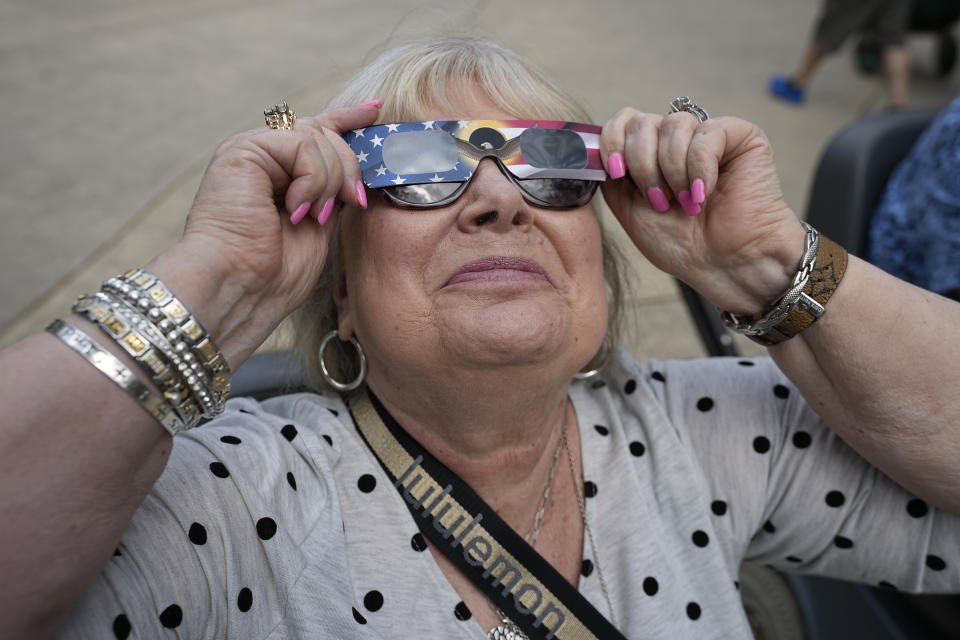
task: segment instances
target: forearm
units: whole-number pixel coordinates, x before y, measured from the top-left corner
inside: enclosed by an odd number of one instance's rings
[[[818,322],[797,337],[770,349],[770,354],[823,419],[851,446],[905,487],[935,505],[960,513],[960,394],[956,385],[960,377],[960,304],[911,286],[852,256],[846,274],[827,306],[827,312]]]
[[[131,517],[164,468],[173,443],[167,432],[136,400],[52,334],[40,332],[0,354],[0,384],[5,412],[0,421],[0,522],[5,522],[0,547],[0,574],[8,578],[0,586],[0,617],[5,627],[22,629],[24,637],[41,635],[39,627],[65,613],[107,561]],[[205,271],[209,268],[189,260],[192,253],[176,248],[147,265],[206,327],[234,368],[273,327],[257,326],[255,297],[244,295],[244,287]],[[65,314],[64,318],[122,361],[141,381],[160,393],[137,363],[94,323],[80,316]]]
[[[164,467],[172,442],[165,430],[128,394],[55,337],[44,332],[30,337],[0,353],[0,381],[4,410],[0,425],[0,562],[0,622],[6,630],[19,629],[11,637],[37,637],[31,632],[63,615],[105,563],[133,513]],[[92,324],[74,315],[69,321],[107,348],[110,341]],[[131,359],[126,366],[136,368]]]

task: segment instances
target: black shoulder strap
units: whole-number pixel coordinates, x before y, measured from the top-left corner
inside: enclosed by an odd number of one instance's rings
[[[422,532],[509,617],[532,638],[571,640],[625,639],[623,635],[601,614],[561,575],[490,508],[468,485],[436,459],[403,430],[371,392],[363,391],[357,394],[351,411],[358,430],[404,499]]]

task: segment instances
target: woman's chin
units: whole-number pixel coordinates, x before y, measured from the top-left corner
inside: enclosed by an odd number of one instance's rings
[[[548,301],[524,299],[517,299],[482,306],[464,305],[447,313],[441,324],[441,339],[445,349],[457,354],[474,364],[512,366],[534,365],[563,359],[564,351],[571,343],[569,338],[572,327],[570,311]]]

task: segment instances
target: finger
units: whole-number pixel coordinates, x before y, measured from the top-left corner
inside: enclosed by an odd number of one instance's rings
[[[625,139],[625,128],[630,119],[639,112],[631,107],[624,107],[617,111],[602,127],[600,137],[600,151],[602,160],[611,178],[615,180],[626,176],[626,167],[623,154]]]
[[[728,139],[726,125],[729,118],[720,118],[707,121],[697,128],[687,152],[687,173],[691,181],[691,199],[694,204],[699,205],[705,201],[708,193],[712,193],[717,183],[720,163],[724,155]]]
[[[340,137],[344,132],[371,125],[377,119],[382,103],[377,100],[354,106],[332,109],[315,116],[298,119],[295,127],[297,131],[309,133],[314,139],[326,167],[324,185],[316,201],[308,212],[323,225],[328,220],[335,204],[334,199],[339,196],[341,200],[365,208],[366,204],[365,194],[359,181],[359,169],[355,167],[357,158],[351,156],[350,163],[340,147],[349,149]],[[301,215],[295,216],[298,222],[305,214],[300,203],[294,211]],[[351,186],[348,190],[343,187],[348,178]],[[289,194],[286,199],[288,208],[291,204]],[[300,195],[294,191],[294,196]]]
[[[274,158],[287,174],[289,182],[284,195],[284,203],[292,221],[295,225],[308,214],[319,216],[327,201],[332,199],[332,195],[328,195],[331,173],[335,173],[335,168],[330,165],[312,135],[305,134],[298,136],[296,143],[292,145],[285,140],[280,144],[275,139],[287,136],[274,136],[274,140],[270,140],[268,150]],[[273,185],[278,186],[277,180]]]
[[[655,210],[665,212],[670,208],[669,199],[670,189],[659,167],[660,126],[664,117],[654,114],[643,114],[630,120],[625,131],[625,153],[631,176],[634,182],[645,195]]]
[[[341,179],[339,185],[339,197],[342,202],[365,209],[367,208],[367,197],[365,188],[362,182],[360,160],[347,143],[343,137],[331,130],[324,130],[331,150],[336,154],[338,165],[341,170]]]
[[[663,117],[660,128],[660,142],[658,150],[658,163],[662,174],[683,208],[688,215],[695,215],[700,212],[700,205],[692,202],[690,191],[690,179],[687,169],[688,148],[700,122],[693,114],[680,112]]]

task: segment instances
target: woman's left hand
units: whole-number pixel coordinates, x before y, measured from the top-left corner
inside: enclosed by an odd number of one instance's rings
[[[680,112],[664,116],[622,108],[602,127],[601,150],[611,178],[601,186],[606,201],[634,244],[656,267],[686,282],[720,308],[740,313],[758,313],[783,294],[798,269],[804,249],[806,232],[784,201],[769,142],[759,127],[731,116],[710,119],[702,123],[692,113]]]

